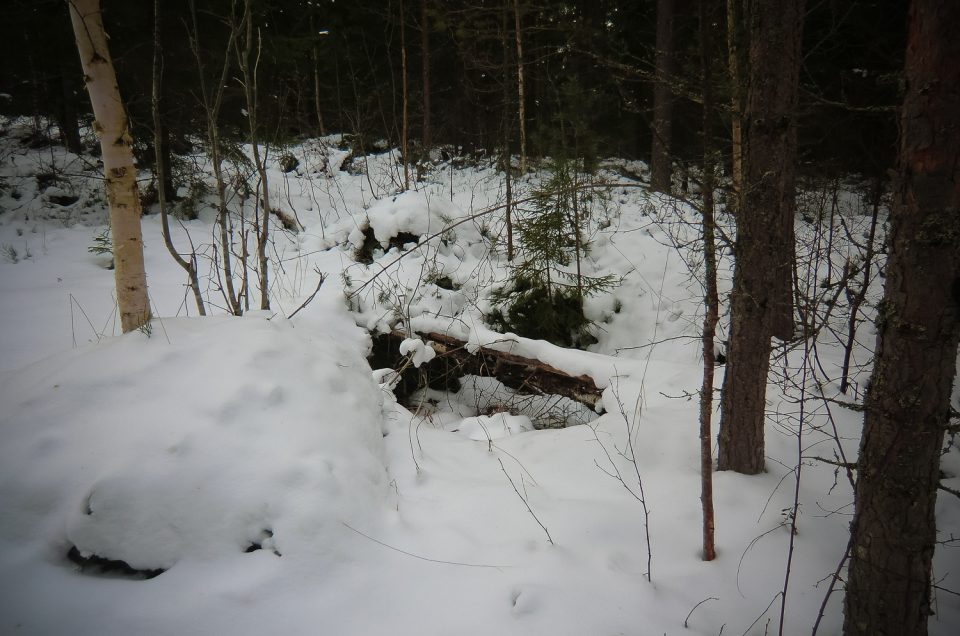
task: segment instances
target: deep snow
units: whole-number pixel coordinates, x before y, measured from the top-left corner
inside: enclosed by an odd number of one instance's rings
[[[86,161],[53,148],[30,152],[15,143],[16,122],[3,122],[0,239],[7,257],[0,269],[0,632],[30,634],[648,634],[775,634],[789,542],[803,362],[799,347],[779,355],[770,378],[767,474],[753,477],[715,472],[718,560],[701,562],[697,398],[702,371],[697,333],[702,319],[696,242],[677,251],[672,241],[695,238],[694,212],[686,205],[630,187],[617,187],[593,220],[588,273],[615,273],[623,284],[587,303],[599,342],[587,353],[491,331],[479,317],[489,306],[488,287],[505,279],[499,213],[461,224],[384,270],[400,253],[386,244],[399,231],[429,235],[502,199],[502,183],[488,163],[471,168],[436,165],[417,192],[399,194],[393,154],[366,157],[367,175],[340,171],[347,155],[313,141],[291,149],[304,166],[298,174],[270,170],[278,200],[308,228],[297,236],[276,234],[272,295],[274,311],[196,319],[179,270],[164,250],[156,215],[144,217],[148,281],[156,315],[149,332],[119,335],[113,318],[112,273],[87,249],[105,220],[96,178],[71,177],[45,189],[34,178],[38,172],[84,173]],[[606,386],[603,414],[587,425],[536,431],[525,414],[479,413],[468,404],[424,410],[419,418],[397,403],[365,360],[369,329],[399,327],[447,332],[470,342],[533,357]],[[835,458],[834,426],[848,459],[856,455],[860,416],[816,398],[818,388],[833,398],[840,351],[825,332],[817,348],[826,377],[807,376],[800,499],[784,634],[809,633],[846,542],[852,495],[844,474],[813,457]],[[960,589],[957,535],[960,501],[942,492],[937,506],[941,541],[933,566],[939,587]],[[80,571],[65,555],[70,547],[166,572],[140,581]],[[958,596],[938,590],[931,634],[955,634],[960,621]],[[205,206],[199,219],[175,228],[177,245],[185,245],[185,228],[206,255],[213,235],[212,211]],[[368,222],[387,251],[367,267],[352,259]],[[840,591],[830,597],[820,634],[836,634],[842,621]],[[958,488],[959,451],[954,447],[944,456],[945,483]],[[318,271],[330,273],[315,300],[291,320],[286,320],[316,286]],[[858,362],[867,362],[873,337],[868,323],[861,326]],[[65,209],[49,201],[53,187],[81,197]],[[408,341],[416,362],[430,356],[421,343]],[[866,219],[847,209],[848,223],[862,232]],[[213,305],[224,305],[212,284],[204,290]],[[451,291],[435,283],[445,275],[459,288]],[[724,260],[721,284],[729,288],[729,260]],[[814,286],[826,272],[823,262],[811,275]],[[798,221],[801,240],[812,233]]]

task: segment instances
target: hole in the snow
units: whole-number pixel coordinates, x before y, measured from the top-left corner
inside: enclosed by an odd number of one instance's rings
[[[71,546],[66,558],[76,565],[82,574],[109,578],[124,578],[136,580],[145,580],[154,578],[166,571],[162,568],[154,569],[137,569],[132,567],[124,561],[111,559],[94,554],[85,555],[75,546]]]
[[[59,206],[64,207],[70,206],[78,201],[80,197],[70,194],[53,194],[47,196],[48,201]]]
[[[406,363],[406,357],[399,355],[399,345],[403,337],[392,333],[374,336],[372,350],[368,359],[373,369],[401,369],[400,373],[392,372],[391,388],[399,403],[439,428],[459,432],[475,439],[489,439],[527,430],[555,429],[588,423],[599,417],[593,406],[599,402],[599,391],[588,378],[566,375],[535,360],[524,359],[514,356],[498,361],[488,354],[456,357],[441,353],[418,369]],[[582,398],[582,402],[561,394]]]
[[[469,375],[458,378],[458,390],[441,390],[424,387],[413,391],[403,402],[408,409],[436,426],[477,439],[497,438],[529,430],[557,429],[590,423],[599,415],[587,406],[560,395],[546,394],[525,394],[510,388],[495,378]]]
[[[277,557],[282,556],[280,552],[276,549],[273,538],[274,534],[271,529],[266,528],[259,532],[257,538],[251,540],[244,550],[244,553],[252,553],[261,550],[268,550],[273,552]]]
[[[356,248],[353,257],[357,262],[365,264],[372,264],[376,258],[392,248],[396,248],[402,251],[409,243],[418,243],[420,239],[418,235],[405,231],[401,231],[396,235],[390,238],[386,249],[384,249],[379,240],[376,238],[374,229],[368,225],[362,229],[364,239],[362,245]]]

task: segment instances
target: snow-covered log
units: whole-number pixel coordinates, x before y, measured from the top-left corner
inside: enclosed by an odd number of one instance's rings
[[[431,332],[417,334],[433,348],[437,355],[419,368],[426,370],[428,384],[434,386],[467,375],[473,375],[495,378],[508,387],[525,394],[549,394],[562,396],[593,408],[599,403],[602,391],[588,375],[573,376],[542,361],[481,346],[474,354],[468,350],[466,342],[442,333]],[[379,346],[375,346],[375,355],[380,365],[389,360],[389,366],[396,368],[401,357],[400,346],[408,337],[407,332],[394,331],[380,336]]]

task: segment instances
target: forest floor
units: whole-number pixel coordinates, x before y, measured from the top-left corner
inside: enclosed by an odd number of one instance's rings
[[[869,374],[873,309],[861,318],[848,395],[837,391],[848,305],[843,293],[819,307],[825,325],[816,339],[777,345],[768,387],[767,472],[757,476],[714,472],[717,560],[702,561],[698,397],[701,384],[702,250],[695,207],[639,188],[640,162],[605,161],[597,177],[616,184],[592,201],[587,224],[591,250],[580,265],[585,276],[614,275],[619,284],[586,300],[595,340],[584,352],[492,330],[485,320],[508,276],[502,210],[478,214],[504,200],[503,179],[490,158],[431,162],[413,191],[401,193],[395,152],[352,156],[336,136],[292,146],[270,156],[273,204],[300,221],[302,232],[274,232],[269,310],[259,311],[259,290],[251,284],[251,310],[242,318],[227,316],[214,265],[215,211],[206,156],[180,158],[178,171],[187,176],[177,214],[195,211],[198,218],[174,223],[174,242],[182,252],[194,243],[210,317],[198,318],[182,272],[165,250],[155,207],[143,219],[147,276],[155,318],[146,329],[119,336],[108,255],[90,253],[106,226],[105,204],[95,158],[21,144],[27,121],[2,121],[0,150],[0,634],[487,634],[548,635],[773,634],[801,634],[810,633],[823,608],[819,634],[840,633],[843,583],[826,599],[847,544],[853,492],[845,470],[829,462],[855,462],[862,415],[833,401],[858,403]],[[422,391],[400,405],[389,388],[390,373],[368,364],[372,333],[393,329],[446,333],[470,343],[537,359],[573,375],[585,375],[605,389],[597,412],[555,399],[517,395],[485,379],[463,378],[459,392]],[[807,296],[829,301],[847,260],[855,262],[870,222],[869,208],[850,185],[833,198],[812,187],[805,191],[798,220],[800,288]],[[960,623],[960,498],[941,491],[937,504],[936,594],[930,634],[954,635]],[[943,458],[944,485],[960,489],[960,449],[950,441]],[[516,179],[514,197],[525,200],[550,173],[542,169]],[[722,249],[720,294],[730,291],[731,260]],[[367,226],[381,244],[357,260]],[[284,174],[277,160],[285,153],[298,159],[298,168]],[[132,572],[87,560],[93,556],[125,563]],[[870,280],[868,305],[878,299],[883,280]],[[316,289],[321,273],[328,274],[314,299],[288,320]],[[515,212],[520,224],[532,213],[522,205]]]

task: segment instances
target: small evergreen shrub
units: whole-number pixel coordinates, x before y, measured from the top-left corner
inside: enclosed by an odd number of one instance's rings
[[[299,167],[299,161],[292,153],[284,153],[279,158],[279,162],[282,172],[287,173],[293,172],[295,170]]]
[[[584,347],[596,341],[588,331],[590,323],[583,314],[582,301],[575,288],[555,287],[551,290],[541,283],[527,279],[516,280],[516,286],[508,292],[501,290],[494,293],[494,302],[502,302],[503,306],[488,316],[488,324],[499,331],[516,333],[521,336],[546,340],[563,347]]]
[[[93,242],[88,248],[88,252],[100,256],[109,256],[110,259],[106,269],[113,270],[114,266],[112,239],[110,228],[109,226],[97,234],[93,238]]]
[[[583,298],[612,289],[615,283],[613,276],[593,277],[582,273],[582,261],[589,251],[588,226],[590,215],[599,198],[582,188],[580,164],[569,161],[558,161],[554,163],[552,176],[534,191],[532,209],[520,212],[517,219],[518,253],[505,286],[493,292],[491,299],[495,309],[487,315],[487,322],[496,330],[513,332],[526,337],[546,340],[564,347],[583,347],[596,342],[588,329],[591,323],[583,314]]]
[[[188,185],[187,194],[184,198],[177,202],[175,210],[176,214],[183,220],[194,220],[198,218],[199,210],[204,198],[211,193],[211,189],[199,176],[190,180]]]

